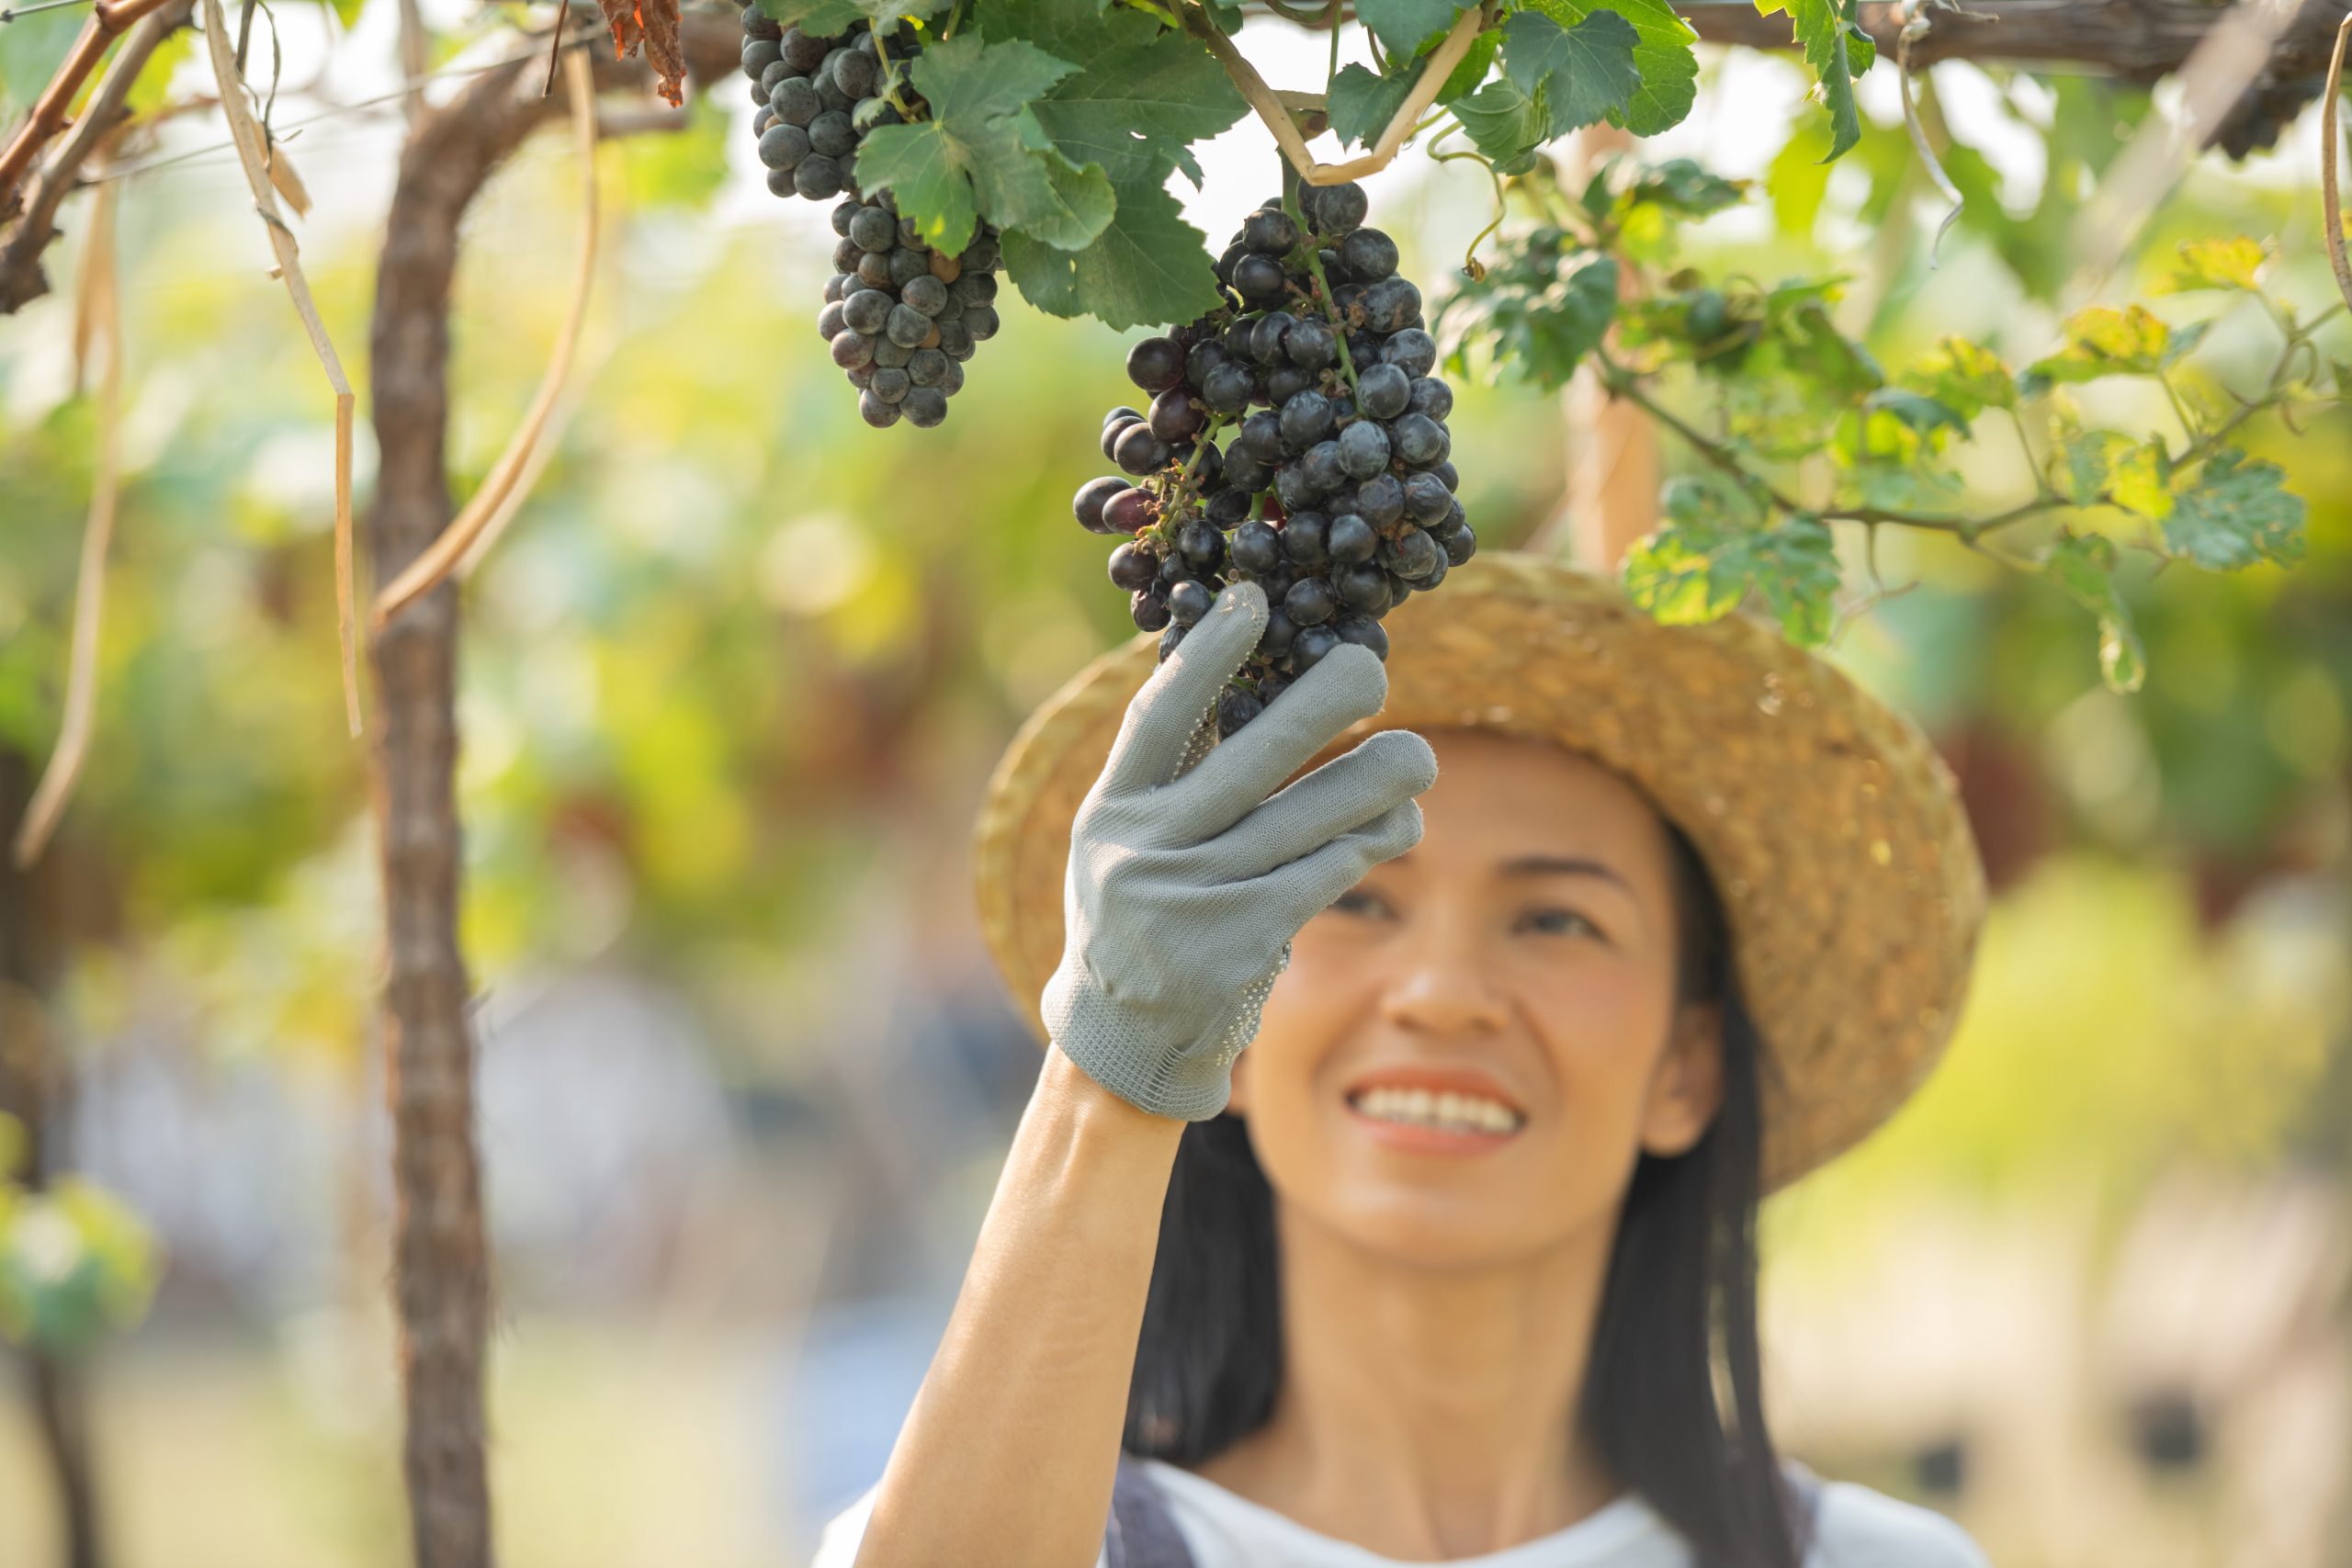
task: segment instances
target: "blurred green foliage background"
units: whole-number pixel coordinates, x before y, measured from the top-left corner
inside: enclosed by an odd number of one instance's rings
[[[501,1269],[492,1427],[502,1554],[523,1567],[786,1562],[876,1471],[951,1296],[1035,1059],[978,946],[963,845],[987,771],[1024,714],[1132,626],[1067,497],[1096,471],[1100,412],[1129,397],[1117,335],[1008,305],[941,430],[867,430],[812,329],[831,236],[759,192],[733,92],[673,133],[617,140],[600,152],[610,244],[558,451],[511,531],[467,585],[461,701],[467,956],[482,1001],[485,1156]],[[1826,654],[1917,716],[1960,772],[1998,894],[1968,1010],[1942,1067],[1882,1134],[1767,1208],[1767,1338],[1783,1441],[1824,1468],[1951,1510],[2003,1564],[2318,1562],[2352,1520],[2352,1383],[2341,1345],[2352,1187],[2346,1015],[2352,1007],[2352,425],[2341,412],[2252,437],[2310,504],[2310,558],[2294,571],[2129,573],[2150,676],[2131,697],[2102,687],[2091,621],[2064,598],[1935,539],[1888,533],[1876,565],[1899,586]],[[365,750],[343,728],[331,580],[332,408],[228,164],[214,156],[140,175],[123,188],[124,467],[90,761],[50,862],[71,963],[44,1015],[74,1060],[53,1155],[96,1185],[0,1199],[0,1329],[87,1357],[106,1513],[122,1564],[175,1568],[405,1562],[384,1249],[382,1070],[372,1022],[381,935]],[[1936,206],[1872,78],[1862,146],[1830,168],[1792,65],[1719,57],[1674,149],[1759,176],[1753,200],[1685,232],[1688,260],[1762,277],[1849,274],[1839,321],[1892,367],[1954,331],[2033,358],[2064,312],[2073,221],[2146,95],[1942,67],[1964,213],[1929,269]],[[0,325],[0,750],[36,771],[55,739],[94,435],[93,399],[71,388],[70,290]],[[560,314],[574,177],[561,137],[546,137],[501,175],[471,220],[455,318],[454,489],[478,483],[529,396]],[[2156,214],[2105,298],[2138,298],[2185,237],[2276,236],[2275,286],[2314,310],[2327,302],[2308,118],[2277,153],[2200,163]],[[1453,427],[1469,514],[1489,548],[1527,540],[1552,518],[1568,475],[1559,400],[1511,381],[1463,389]],[[288,143],[314,191],[350,177],[304,231],[306,268],[356,384],[362,385],[390,122]],[[1434,292],[1490,198],[1484,180],[1409,157],[1374,186],[1374,212]],[[56,1532],[28,1409],[0,1402],[0,1563],[53,1562]],[[2269,353],[2257,311],[2233,307],[2199,349],[2192,376],[2247,380]],[[1219,232],[1273,175],[1242,127],[1248,176],[1214,168],[1202,226]],[[342,48],[384,36],[377,5]]]

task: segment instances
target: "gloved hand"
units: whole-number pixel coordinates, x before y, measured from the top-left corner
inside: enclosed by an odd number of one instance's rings
[[[1427,740],[1408,730],[1380,730],[1268,799],[1269,792],[1351,724],[1381,709],[1388,689],[1385,663],[1368,649],[1347,642],[1325,656],[1245,727],[1201,756],[1202,741],[1216,736],[1214,701],[1257,644],[1269,614],[1261,587],[1243,581],[1228,586],[1132,699],[1103,769],[1075,815],[1065,893],[1066,952],[1041,996],[1042,1015],[1052,1041],[1093,1079],[1141,1109],[1175,1119],[1206,1121],[1227,1105],[1232,1061],[1257,1033],[1260,1008],[1289,957],[1291,937],[1377,863],[1409,850],[1423,834],[1418,795],[1436,781],[1436,759]]]

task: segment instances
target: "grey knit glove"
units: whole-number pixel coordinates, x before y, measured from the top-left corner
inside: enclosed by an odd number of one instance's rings
[[[1247,581],[1229,586],[1132,699],[1103,769],[1075,815],[1065,892],[1066,950],[1040,1000],[1053,1042],[1094,1080],[1142,1109],[1174,1119],[1208,1120],[1226,1107],[1233,1061],[1257,1032],[1260,1008],[1289,957],[1292,936],[1377,863],[1409,850],[1423,834],[1418,795],[1436,780],[1436,760],[1426,739],[1408,730],[1382,730],[1270,797],[1268,793],[1352,722],[1380,711],[1389,684],[1382,660],[1363,647],[1343,643],[1296,680],[1263,713],[1222,743],[1216,743],[1215,699],[1257,644],[1269,613],[1261,587]]]

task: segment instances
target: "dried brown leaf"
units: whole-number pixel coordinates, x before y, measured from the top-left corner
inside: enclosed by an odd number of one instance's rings
[[[642,43],[646,59],[654,69],[660,96],[673,107],[682,107],[685,62],[680,38],[680,0],[598,0],[611,30],[616,57],[627,58]]]

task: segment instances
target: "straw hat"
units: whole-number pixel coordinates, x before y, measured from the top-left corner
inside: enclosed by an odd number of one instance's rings
[[[1552,740],[1600,761],[1637,785],[1702,855],[1726,908],[1741,991],[1776,1067],[1762,1076],[1764,1191],[1782,1187],[1860,1141],[1919,1086],[1942,1052],[1963,995],[1986,900],[1983,866],[1951,772],[1913,724],[1761,620],[1739,612],[1702,626],[1664,626],[1628,603],[1611,580],[1526,553],[1487,550],[1450,572],[1440,590],[1413,595],[1387,615],[1389,695],[1381,713],[1351,726],[1299,771],[1303,774],[1380,728],[1471,726]],[[1073,818],[1100,772],[1129,702],[1158,664],[1156,634],[1141,634],[1089,663],[1024,721],[989,782],[975,832],[978,917],[990,952],[1042,1043],[1039,996],[1062,954],[1062,895]]]

